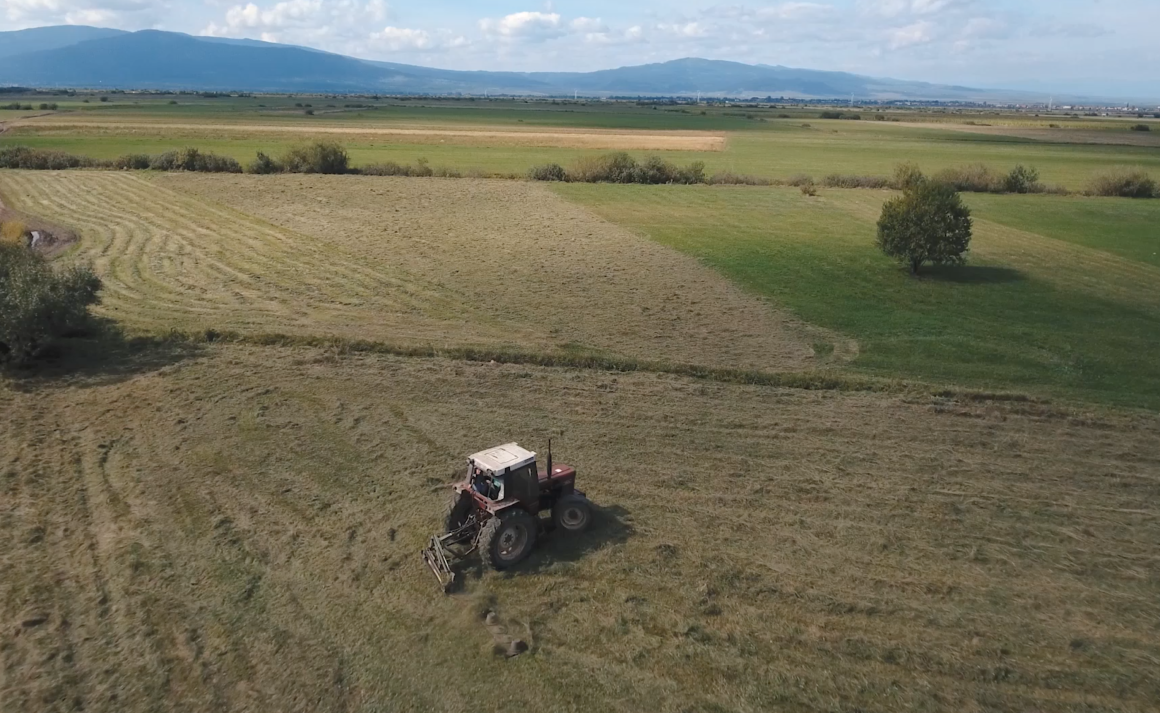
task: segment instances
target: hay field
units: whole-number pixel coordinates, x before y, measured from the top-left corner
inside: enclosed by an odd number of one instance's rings
[[[14,207],[79,229],[83,239],[70,258],[91,262],[105,281],[102,313],[141,333],[212,330],[363,339],[407,346],[512,348],[528,351],[608,354],[640,359],[723,367],[777,370],[806,368],[852,356],[852,342],[799,322],[693,260],[600,220],[537,185],[513,182],[460,180],[418,180],[347,176],[152,176],[102,172],[1,172],[0,193]],[[837,345],[833,356],[814,357],[817,343]]]
[[[0,563],[0,683],[5,711],[300,710],[490,711],[915,710],[1003,711],[1148,710],[1160,696],[1160,561],[1160,422],[1154,417],[1009,405],[729,386],[647,374],[617,374],[368,356],[343,358],[312,350],[211,345],[157,364],[102,372],[99,359],[80,375],[16,382],[0,392]],[[444,599],[416,553],[434,526],[448,480],[466,451],[513,438],[539,449],[553,435],[557,459],[578,466],[585,491],[603,508],[597,529],[577,541],[550,540],[526,566],[508,576],[470,574],[465,593]],[[494,605],[509,630],[532,641],[532,652],[511,661],[496,656],[477,612]]]
[[[77,119],[61,114],[50,118],[12,122],[11,129],[30,128],[43,135],[82,133],[126,133],[172,137],[183,136],[191,139],[220,137],[225,133],[241,136],[293,134],[301,138],[329,137],[340,140],[382,140],[413,144],[449,142],[466,146],[515,147],[521,146],[581,149],[661,151],[723,151],[726,146],[726,136],[704,131],[669,131],[659,132],[567,128],[539,129],[498,128],[483,126],[457,128],[453,129],[404,123],[374,125],[326,124],[324,118],[317,123],[298,121],[282,123],[238,122],[225,125],[210,122],[128,121],[114,117]]]

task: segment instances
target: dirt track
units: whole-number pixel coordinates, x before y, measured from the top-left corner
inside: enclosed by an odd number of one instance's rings
[[[198,353],[147,355],[149,363],[81,358],[88,374],[0,384],[0,615],[0,707],[5,713],[53,711],[544,711],[837,710],[1047,711],[1149,710],[1160,697],[1157,556],[1160,546],[1160,426],[1155,417],[1057,411],[1029,404],[995,405],[729,386],[670,377],[372,357],[339,358],[313,350],[211,346]],[[468,593],[444,599],[416,553],[434,527],[451,473],[472,449],[514,439],[539,450],[552,435],[558,460],[578,466],[583,489],[603,508],[596,530],[580,540],[550,539],[527,565],[508,577],[468,575]],[[510,662],[493,655],[481,604],[530,627],[533,651]]]
[[[308,135],[368,136],[405,139],[409,142],[426,143],[449,139],[467,145],[519,146],[621,150],[719,151],[725,150],[727,141],[724,136],[692,131],[679,131],[660,133],[602,130],[557,129],[547,130],[448,129],[416,127],[412,128],[379,125],[359,126],[336,126],[332,125],[235,123],[222,124],[147,122],[92,121],[63,119],[51,122],[29,122],[25,125],[56,129],[105,129],[136,132],[165,133],[175,131],[203,131],[215,133],[280,133]]]

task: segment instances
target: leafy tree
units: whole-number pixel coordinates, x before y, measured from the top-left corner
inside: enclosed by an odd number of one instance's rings
[[[951,186],[931,181],[922,181],[907,189],[903,196],[888,201],[884,206],[878,225],[878,246],[888,255],[908,266],[912,275],[917,275],[923,264],[963,264],[972,234],[972,222],[969,209],[963,204],[959,195]]]
[[[24,365],[39,356],[52,340],[82,327],[89,318],[87,307],[97,302],[101,281],[88,267],[74,267],[61,271],[54,270],[42,256],[20,245],[0,244],[0,364]]]

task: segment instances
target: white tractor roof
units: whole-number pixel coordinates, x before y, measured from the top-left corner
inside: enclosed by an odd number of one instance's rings
[[[469,458],[479,467],[494,473],[502,473],[508,470],[521,467],[535,460],[536,454],[525,449],[514,443],[510,443],[473,454]]]

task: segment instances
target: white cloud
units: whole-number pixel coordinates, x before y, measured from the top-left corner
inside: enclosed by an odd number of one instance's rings
[[[13,28],[63,24],[86,24],[138,29],[154,26],[165,14],[170,4],[168,0],[0,0],[0,17]]]
[[[755,8],[737,5],[711,7],[702,14],[708,18],[748,22],[809,22],[833,19],[839,14],[833,5],[811,2],[783,2],[783,3]]]
[[[594,18],[580,17],[570,21],[569,26],[573,31],[583,33],[609,33],[609,27],[599,18]]]
[[[858,5],[863,13],[888,18],[893,18],[908,14],[927,16],[963,9],[975,4],[975,0],[859,0]]]
[[[969,20],[964,27],[962,33],[966,38],[983,39],[995,39],[1009,36],[1009,29],[1006,23],[998,19],[983,17],[977,17]]]
[[[302,42],[313,41],[324,43],[346,37],[365,35],[367,27],[377,26],[390,16],[385,0],[285,0],[269,6],[260,6],[252,2],[242,5],[234,5],[226,11],[223,23],[210,22],[200,33],[204,35],[227,37],[250,37],[257,35],[276,41]]]
[[[923,20],[903,27],[893,28],[888,34],[890,48],[895,50],[931,42],[934,38],[934,32],[935,26],[931,22]]]
[[[530,41],[542,41],[563,36],[569,31],[559,14],[552,12],[525,11],[511,14],[499,19],[486,18],[479,21],[479,27],[485,34],[508,39],[522,39]]]
[[[656,29],[663,33],[677,37],[688,38],[702,37],[708,34],[707,28],[703,23],[697,22],[689,22],[685,23],[678,23],[668,24],[662,23],[657,25]]]

